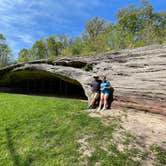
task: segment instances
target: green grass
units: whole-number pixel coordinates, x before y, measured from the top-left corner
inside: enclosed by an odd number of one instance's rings
[[[139,165],[139,162],[132,160],[132,153],[129,151],[119,152],[116,145],[112,143],[112,135],[117,125],[105,126],[101,123],[100,119],[90,117],[87,112],[80,111],[87,107],[87,103],[79,100],[47,97],[32,96],[8,94],[0,94],[0,165],[5,166],[73,166],[84,165],[87,163],[92,166],[98,163],[104,166],[106,165],[111,166],[128,166]],[[83,155],[80,149],[82,145],[78,141],[83,138],[87,138],[86,140],[91,148],[94,150],[90,156],[83,156]],[[108,150],[103,150],[103,144],[107,144]]]
[[[156,162],[156,166],[162,166],[166,165],[166,151],[163,149],[161,149],[163,148],[156,145],[152,145],[154,146],[151,146],[151,151],[155,153],[156,155],[156,160],[155,158]]]

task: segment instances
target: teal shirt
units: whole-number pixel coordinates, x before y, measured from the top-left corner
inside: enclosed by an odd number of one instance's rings
[[[111,90],[110,92],[110,89],[106,89],[106,87],[110,86],[110,82],[106,81],[107,82],[102,82],[100,86],[101,93],[105,93],[110,94]]]

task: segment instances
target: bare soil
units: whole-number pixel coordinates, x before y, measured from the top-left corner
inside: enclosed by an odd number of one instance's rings
[[[116,122],[121,126],[114,134],[114,138],[118,145],[119,150],[123,150],[126,146],[121,142],[123,142],[123,138],[124,132],[125,130],[125,133],[129,133],[133,136],[133,140],[129,143],[131,147],[136,147],[142,151],[144,153],[148,155],[145,158],[142,163],[143,166],[151,166],[156,165],[156,160],[157,156],[156,152],[152,151],[151,149],[154,145],[158,147],[161,147],[165,152],[166,150],[166,116],[161,115],[157,114],[147,113],[149,112],[140,111],[132,109],[123,109],[117,108],[119,109],[115,109],[107,110],[103,112],[96,112],[96,110],[89,110],[89,114],[91,117],[100,118],[102,122],[106,125],[110,125]]]

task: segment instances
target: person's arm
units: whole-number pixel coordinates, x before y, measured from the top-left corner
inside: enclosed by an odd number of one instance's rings
[[[109,85],[104,88],[106,89],[110,89],[112,86],[109,81]]]

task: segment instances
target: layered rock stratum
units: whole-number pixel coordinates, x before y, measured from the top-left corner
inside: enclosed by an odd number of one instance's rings
[[[97,55],[93,56],[71,57],[59,57],[53,60],[41,60],[25,63],[21,63],[13,65],[0,69],[0,82],[3,82],[3,80],[8,73],[25,70],[41,70],[49,72],[54,74],[61,79],[68,80],[66,81],[72,82],[74,81],[80,83],[84,90],[88,99],[91,92],[89,84],[92,80],[92,76],[95,74],[100,75],[98,76],[106,75],[108,80],[110,80],[115,90],[114,93],[114,98],[113,107],[122,107],[133,108],[139,110],[147,111],[164,115],[166,115],[166,45],[154,45],[152,46],[148,46],[135,49],[127,49],[119,51],[115,51]]]

